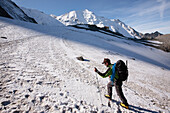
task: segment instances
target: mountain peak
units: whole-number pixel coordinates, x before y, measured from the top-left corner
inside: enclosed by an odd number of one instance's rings
[[[56,19],[60,21],[62,23],[67,26],[69,25],[84,24],[96,25],[98,27],[105,27],[105,26],[109,28],[110,31],[111,29],[111,31],[119,33],[127,37],[136,38],[140,38],[139,33],[134,30],[134,29],[122,22],[118,19],[109,19],[99,16],[95,15],[92,11],[90,11],[87,9],[83,10],[85,11],[72,11],[66,14],[56,17]]]
[[[87,9],[86,9],[82,12],[87,13],[93,13],[93,12]]]

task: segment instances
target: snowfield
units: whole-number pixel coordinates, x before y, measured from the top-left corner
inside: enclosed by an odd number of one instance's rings
[[[103,113],[107,112],[111,113],[124,112],[149,112],[147,113],[156,112],[164,112],[169,113],[170,111],[170,63],[170,54],[163,51],[136,43],[130,40],[121,39],[96,32],[81,30],[75,28],[62,26],[50,26],[40,25],[8,19],[0,17],[0,97],[0,112],[4,113],[9,112],[33,112],[44,113],[48,112],[52,113],[80,113],[85,113],[94,112]],[[102,78],[94,72],[94,67],[97,67],[100,71],[104,72],[107,68],[102,65],[103,58],[110,58],[113,63],[120,59],[128,61],[129,75],[128,81],[123,83],[123,91],[130,105],[130,109],[129,110],[122,108],[119,104],[120,101],[113,86],[113,98],[116,100],[111,103],[111,108],[107,106],[107,99],[103,97],[107,92],[106,86],[108,82],[108,78],[104,79]],[[80,61],[75,58],[83,55],[84,61]],[[99,91],[98,88],[98,80],[99,82]]]

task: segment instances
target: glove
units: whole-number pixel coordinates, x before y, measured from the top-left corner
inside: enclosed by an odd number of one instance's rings
[[[98,72],[98,70],[95,66],[94,71],[97,72]]]

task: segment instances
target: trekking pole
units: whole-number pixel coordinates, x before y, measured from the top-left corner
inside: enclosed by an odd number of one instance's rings
[[[101,94],[99,87],[99,81],[98,80],[97,73],[95,72],[97,83],[97,87],[100,97],[101,105],[104,106],[102,101]]]
[[[128,60],[126,60],[126,61],[127,71],[128,69]],[[126,83],[128,79],[127,77],[126,81]]]
[[[113,97],[115,99],[116,96],[115,94],[117,94],[115,93],[115,88],[113,89]],[[115,87],[115,86],[114,86]]]

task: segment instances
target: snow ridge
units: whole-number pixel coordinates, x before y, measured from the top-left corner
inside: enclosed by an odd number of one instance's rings
[[[22,6],[22,10],[29,16],[35,19],[38,24],[46,25],[51,26],[63,26],[63,24],[62,24],[57,20],[51,17],[51,16],[44,13],[40,11],[34,9],[30,9],[24,8]]]

